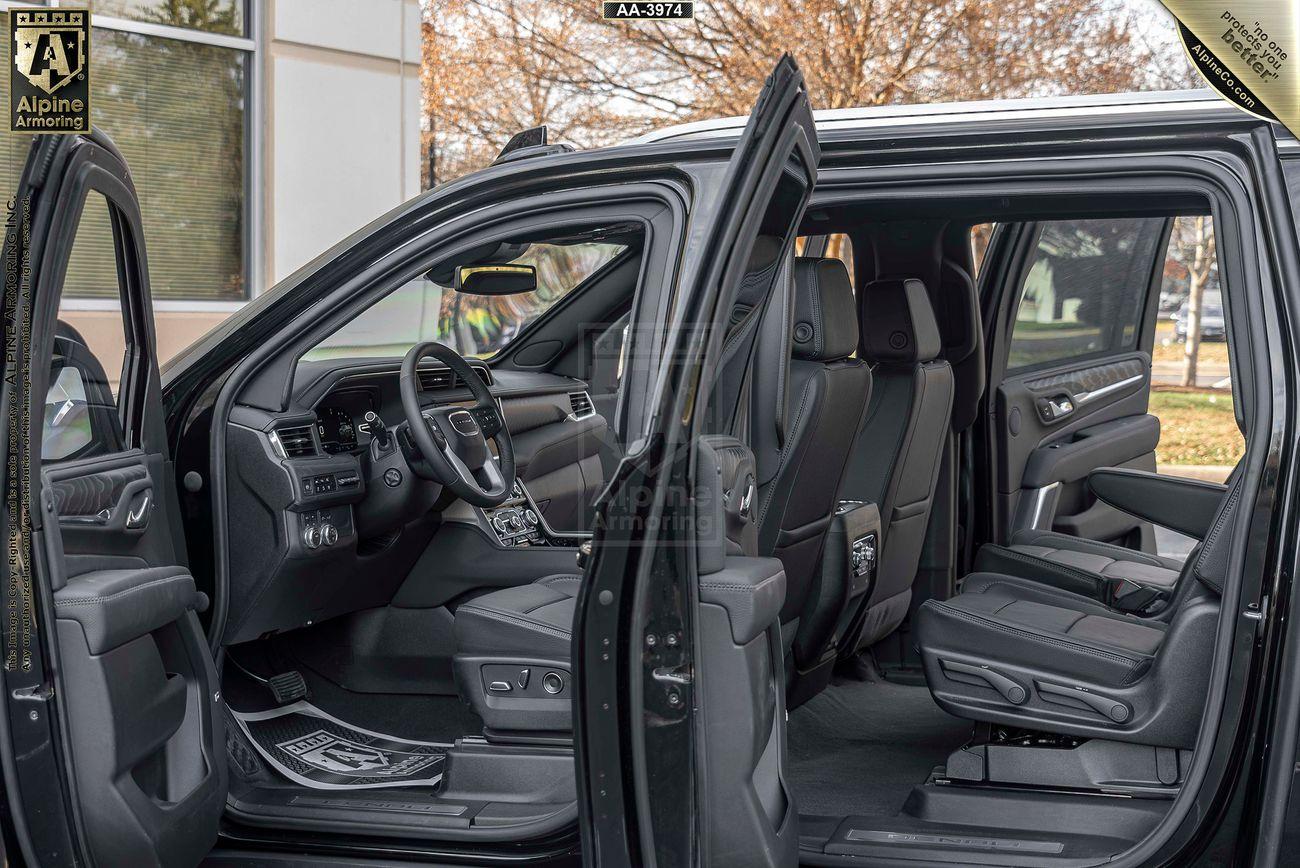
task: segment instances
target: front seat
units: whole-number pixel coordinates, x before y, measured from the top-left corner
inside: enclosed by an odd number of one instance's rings
[[[794,689],[801,676],[823,669],[823,653],[831,642],[839,612],[826,610],[842,597],[818,593],[819,565],[826,537],[838,505],[841,481],[872,391],[872,375],[867,363],[853,357],[859,339],[854,296],[846,266],[839,259],[802,257],[793,260],[793,316],[779,328],[764,328],[759,341],[753,385],[750,437],[756,461],[758,552],[780,558],[786,573],[786,598],[780,617],[789,665],[792,704],[821,688]],[[786,310],[779,285],[770,310],[775,318]]]
[[[453,662],[461,696],[483,718],[486,731],[495,738],[535,738],[571,730],[571,659],[572,629],[581,574],[553,574],[529,584],[501,589],[467,601],[455,609],[454,632],[457,650]],[[779,378],[784,387],[786,346],[780,347],[781,368],[770,365],[757,376],[746,373],[762,333],[789,335],[788,325],[778,322],[779,315],[789,316],[791,297],[789,268],[782,269],[782,239],[761,234],[756,241],[733,305],[708,419],[714,429],[729,429],[740,406],[752,392],[765,391]],[[840,335],[830,349],[849,355],[857,341],[855,327],[851,336]],[[750,526],[741,548],[752,555],[753,530]],[[825,351],[823,328],[815,345]],[[785,303],[768,303],[775,295]],[[844,319],[843,311],[835,307],[837,317]]]
[[[858,344],[854,297],[846,269],[840,260],[803,258],[794,260],[793,280],[780,280],[755,335],[758,362],[747,387],[739,384],[738,396],[749,390],[750,427],[755,453],[757,551],[781,559],[788,587],[780,617],[787,656],[797,647],[796,661],[818,661],[834,629],[834,618],[811,617],[800,627],[825,538],[836,508],[838,486],[872,389],[868,365],[851,357]],[[569,730],[571,632],[580,575],[554,575],[528,585],[499,590],[462,604],[455,614],[456,674],[460,690],[494,734]]]
[[[943,344],[925,284],[914,277],[881,278],[864,286],[861,307],[864,358],[875,363],[873,396],[840,493],[842,498],[877,503],[882,521],[882,537],[875,581],[860,615],[852,651],[865,649],[892,633],[907,616],[933,501],[943,445],[948,434],[954,394],[953,372],[947,360],[939,358]]]

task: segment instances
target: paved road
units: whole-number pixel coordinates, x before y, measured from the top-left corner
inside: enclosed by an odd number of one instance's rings
[[[1229,367],[1226,363],[1220,364],[1209,364],[1202,362],[1198,367],[1196,385],[1207,388],[1228,388],[1230,384],[1229,379]],[[1152,362],[1152,379],[1154,385],[1181,385],[1182,381],[1183,366],[1181,362]]]

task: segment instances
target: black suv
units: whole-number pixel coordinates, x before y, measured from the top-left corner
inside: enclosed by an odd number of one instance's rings
[[[516,863],[787,865],[942,863],[1052,865],[1286,861],[1300,696],[1290,583],[1295,570],[1297,250],[1290,193],[1300,178],[1300,145],[1285,131],[1199,93],[812,112],[796,65],[783,58],[748,117],[678,127],[617,147],[580,152],[525,134],[491,167],[409,201],[318,258],[158,370],[140,210],[126,165],[104,135],[37,137],[6,231],[4,447],[7,601],[0,747],[7,803],[3,843],[10,862],[45,865]],[[1150,412],[1162,282],[1173,232],[1187,219],[1213,229],[1240,460],[1211,479],[1156,473],[1161,421]],[[115,344],[63,317],[62,290],[93,275],[104,284]]]

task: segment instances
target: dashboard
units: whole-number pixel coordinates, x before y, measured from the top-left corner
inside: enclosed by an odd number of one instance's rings
[[[437,576],[436,586],[455,594],[462,578],[467,587],[515,582],[516,572],[553,571],[555,563],[571,564],[572,554],[555,550],[572,544],[572,531],[589,526],[583,514],[604,484],[599,451],[607,429],[582,381],[543,372],[492,370],[490,388],[511,433],[520,487],[510,501],[486,512],[446,498],[440,486],[417,481],[397,443],[374,444],[367,413],[375,413],[391,431],[405,422],[399,386],[400,365],[395,362],[324,360],[300,366],[300,382],[282,411],[241,403],[232,408],[227,427],[231,592],[226,641],[232,644],[386,604],[410,575]],[[472,403],[474,397],[443,368],[421,370],[425,402],[439,405]]]
[[[358,388],[331,393],[316,408],[316,427],[321,449],[328,454],[354,453],[368,445],[371,437],[370,425],[365,419],[367,412],[381,413],[380,398],[378,389]]]

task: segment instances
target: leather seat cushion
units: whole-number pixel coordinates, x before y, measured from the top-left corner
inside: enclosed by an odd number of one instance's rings
[[[997,572],[1034,580],[1092,597],[1104,597],[1104,584],[1118,580],[1127,580],[1139,585],[1170,591],[1177,585],[1183,566],[1179,561],[1108,544],[1052,532],[1030,530],[1017,533],[1009,546],[985,545],[979,552],[975,566],[980,572]]]
[[[478,597],[459,606],[455,613],[455,632],[459,653],[501,656],[546,657],[567,660],[570,654],[576,599],[583,576],[562,574],[543,578],[531,584],[507,588]]]
[[[992,660],[1037,660],[1049,663],[1052,670],[1069,677],[1118,686],[1129,685],[1145,673],[1165,637],[1166,625],[1119,614],[1092,600],[1018,578],[978,572],[965,578],[961,593],[947,601],[929,600],[920,607],[918,632],[924,648],[938,652],[938,646],[979,651]]]

